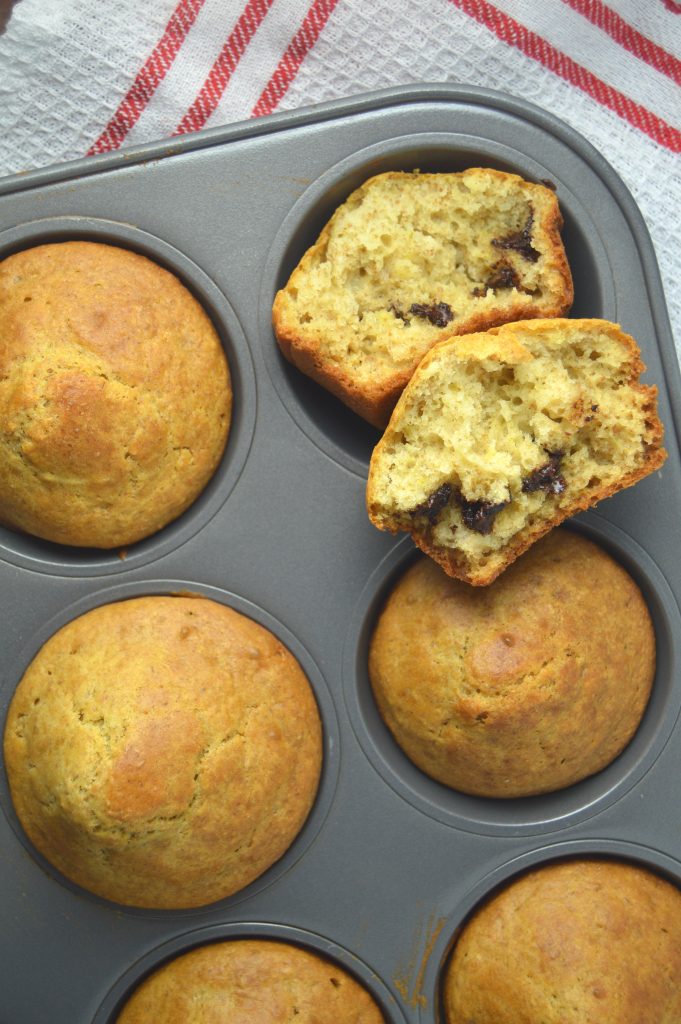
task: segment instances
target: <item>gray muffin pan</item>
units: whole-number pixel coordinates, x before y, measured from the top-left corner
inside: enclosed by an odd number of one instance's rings
[[[630,195],[605,160],[576,133],[536,107],[492,91],[433,85],[391,90],[0,180],[0,257],[47,240],[92,239],[130,247],[176,272],[206,307],[223,339],[234,380],[235,403],[232,435],[215,478],[192,508],[160,533],[120,553],[69,549],[0,529],[0,596],[3,633],[0,696],[2,719],[23,671],[45,640],[65,622],[101,603],[147,593],[200,592],[233,606],[274,631],[300,660],[316,693],[325,730],[325,760],[319,797],[305,827],[284,857],[258,880],[232,898],[195,911],[146,911],[109,904],[66,881],[32,849],[13,813],[3,769],[0,785],[0,1024],[112,1024],[121,1003],[146,974],[172,955],[219,938],[258,936],[291,940],[336,960],[363,981],[381,1005],[388,1024],[435,1024],[442,967],[463,919],[491,890],[528,866],[567,856],[614,856],[640,862],[681,884],[679,809],[681,674],[679,662],[681,559],[677,522],[681,496],[677,429],[681,381],[655,259],[644,223]],[[375,710],[368,683],[365,657],[372,625],[389,587],[415,555],[410,541],[379,533],[368,521],[363,500],[368,462],[378,434],[281,358],[269,322],[273,296],[338,204],[365,178],[387,169],[458,170],[479,164],[554,182],[565,219],[564,240],[575,280],[574,315],[615,319],[639,341],[648,370],[645,380],[657,384],[669,458],[662,470],[571,523],[621,560],[643,589],[657,630],[658,664],[653,696],[636,736],[620,758],[599,774],[559,793],[513,801],[485,800],[457,794],[421,774],[397,749]]]

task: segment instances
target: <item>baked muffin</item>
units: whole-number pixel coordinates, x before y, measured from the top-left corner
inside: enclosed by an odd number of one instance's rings
[[[574,532],[559,529],[538,543],[490,587],[478,590],[450,577],[425,557],[410,567],[391,592],[370,640],[369,673],[378,709],[398,745],[423,772],[455,790],[484,797],[519,797],[559,790],[601,770],[617,756],[633,737],[648,701],[655,670],[655,639],[649,613],[639,590],[627,572],[599,547]]]
[[[298,1024],[383,1024],[384,1018],[376,1003],[364,988],[335,964],[291,944],[265,940],[231,940],[203,946],[175,959],[152,974],[133,995],[117,1019],[117,1024],[203,1024],[209,1020],[212,1024],[289,1024],[293,1020]]]
[[[396,407],[387,430],[372,453],[367,488],[367,507],[370,520],[382,530],[410,532],[415,543],[453,576],[475,585],[487,585],[540,537],[568,517],[629,486],[660,467],[667,456],[662,446],[663,428],[656,409],[657,389],[638,383],[644,368],[635,340],[608,321],[552,319],[521,322],[440,343],[422,361]]]
[[[11,795],[19,820],[36,848],[70,880],[98,895],[122,904],[153,908],[197,907],[227,897],[250,883],[282,856],[302,827],[316,795],[322,757],[320,716],[310,686],[295,658],[268,630],[226,606],[203,598],[151,596],[101,606],[68,623],[48,640],[29,666],[16,691],[7,717],[4,750]]]
[[[512,320],[565,315],[573,302],[573,284],[560,236],[562,217],[553,190],[489,168],[472,168],[460,173],[429,174],[390,172],[373,177],[352,193],[331,219],[274,300],[273,326],[284,356],[375,426],[384,428],[396,401],[423,355],[441,338],[478,331]]]
[[[0,261],[0,521],[5,526],[61,544],[105,549],[128,545],[154,533],[179,516],[200,494],[218,466],[229,433],[232,399],[229,370],[219,337],[205,311],[175,276],[143,256],[119,247],[90,242],[68,242],[37,246]]]
[[[608,1024],[677,1024],[681,1019],[681,893],[676,886],[639,867],[611,860],[588,859],[557,863],[533,871],[510,884],[475,913],[458,939],[444,981],[445,1024]]]

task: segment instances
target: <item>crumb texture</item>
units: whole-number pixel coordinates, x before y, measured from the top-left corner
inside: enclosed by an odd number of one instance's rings
[[[150,535],[180,515],[203,490],[219,464],[229,431],[232,403],[230,376],[222,345],[209,316],[176,277],[141,255],[116,247],[87,241],[43,245],[12,255],[0,263],[0,523],[60,544],[100,548],[122,547]]]
[[[573,531],[558,529],[535,545],[488,588],[474,588],[445,574],[432,560],[420,556],[391,590],[369,643],[369,675],[379,711],[399,746],[423,772],[445,785],[473,795],[496,798],[523,797],[562,789],[598,772],[616,758],[634,736],[648,701],[655,673],[655,639],[651,618],[640,591],[628,573],[599,547]]]
[[[314,800],[321,767],[321,723],[310,685],[294,657],[268,630],[224,605],[202,598],[147,597],[101,606],[63,626],[42,648],[25,673],[12,700],[5,731],[4,752],[12,800],[25,832],[40,852],[69,879],[99,895],[119,903],[144,907],[175,908],[200,906],[230,895],[253,881],[285,852],[303,825]]]
[[[657,389],[638,383],[644,367],[635,341],[608,321],[553,319],[521,322],[440,343],[424,358],[397,406],[386,431],[372,455],[367,491],[368,516],[381,529],[410,531],[418,544],[450,573],[474,584],[487,584],[531,543],[565,518],[630,485],[661,466],[666,456],[656,405]]]
[[[157,1020],[165,1024],[316,1024],[384,1024],[384,1016],[366,989],[334,963],[289,943],[265,940],[232,940],[201,947],[177,958],[149,977],[132,996],[117,1019],[116,1024],[146,1024]]]
[[[623,862],[596,859],[568,861],[537,869],[510,884],[472,916],[458,940],[444,978],[445,1024],[640,1024],[676,1024],[681,1018],[681,893],[676,886],[645,869]]]
[[[572,282],[560,236],[562,220],[554,192],[516,176],[488,169],[474,168],[458,174],[387,173],[371,179],[353,193],[339,209],[276,298],[273,318],[276,335],[286,356],[375,425],[384,427],[392,406],[424,353],[442,338],[518,319],[564,315],[572,303]]]

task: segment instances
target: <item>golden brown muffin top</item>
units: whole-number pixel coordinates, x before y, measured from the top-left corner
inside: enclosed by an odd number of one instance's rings
[[[309,683],[295,658],[270,631],[220,603],[191,597],[144,597],[98,607],[69,623],[48,640],[26,671],[12,701],[5,731],[5,761],[14,805],[26,833],[41,853],[68,878],[97,894],[123,904],[164,908],[199,906],[229,896],[255,879],[284,853],[304,823],[316,793],[322,758],[320,717]]]
[[[640,867],[611,860],[588,860],[565,861],[535,870],[508,885],[477,912],[462,931],[446,973],[444,996],[447,1024],[579,1024],[677,1024],[681,1019],[681,893],[677,887]]]
[[[655,638],[649,613],[636,582],[606,552],[580,535],[562,528],[545,537],[487,588],[475,588],[449,577],[426,557],[412,565],[392,590],[372,636],[369,659],[370,677],[380,712],[401,748],[422,770],[450,787],[482,796],[513,797],[561,789],[597,771],[612,761],[630,740],[647,704],[655,670]]]
[[[151,1020],[164,1024],[288,1024],[293,1020],[298,1024],[383,1024],[384,1019],[377,1005],[365,989],[335,964],[293,945],[265,940],[234,940],[204,946],[177,958],[150,976],[134,994],[117,1019],[117,1024],[148,1024]]]
[[[129,544],[158,530],[181,514],[205,486],[218,465],[229,430],[231,411],[230,376],[222,346],[209,316],[175,276],[143,256],[118,247],[90,242],[69,242],[37,246],[0,261],[0,503],[3,524],[63,544],[107,548]]]

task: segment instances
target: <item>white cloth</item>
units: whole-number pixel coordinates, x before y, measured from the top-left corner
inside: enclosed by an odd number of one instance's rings
[[[229,123],[252,116],[399,84],[444,80],[495,88],[532,100],[576,128],[604,154],[631,190],[652,233],[677,345],[681,355],[681,215],[681,4],[668,0],[544,0],[288,0],[154,0],[150,3],[126,0],[20,0],[0,41],[0,173],[7,174],[114,148],[166,137],[178,132]]]

